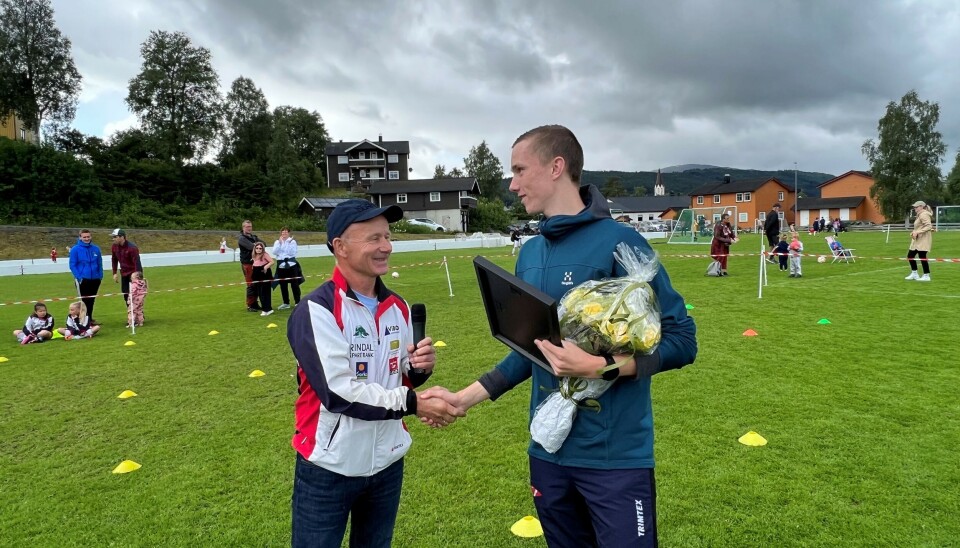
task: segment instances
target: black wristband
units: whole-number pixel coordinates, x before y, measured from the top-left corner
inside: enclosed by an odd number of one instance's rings
[[[620,374],[620,369],[618,366],[617,368],[611,369],[602,373],[601,378],[607,381],[612,381],[618,378]],[[606,366],[614,365],[616,363],[613,357],[610,354],[604,353],[599,355],[604,358],[606,362]]]

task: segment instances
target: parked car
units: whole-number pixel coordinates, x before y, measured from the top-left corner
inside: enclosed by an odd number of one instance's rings
[[[444,227],[438,223],[430,219],[424,218],[414,218],[410,219],[406,219],[406,222],[411,225],[421,226],[425,227],[441,232],[445,231]]]
[[[852,221],[847,221],[846,226],[852,229],[867,229],[875,227],[876,225],[874,222],[865,220],[856,220]]]

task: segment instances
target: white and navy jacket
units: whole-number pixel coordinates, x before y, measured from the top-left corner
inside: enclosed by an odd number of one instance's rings
[[[35,335],[44,330],[51,331],[55,324],[53,316],[48,314],[42,319],[34,314],[32,314],[26,318],[22,331],[26,334],[31,334]]]
[[[66,322],[66,327],[72,335],[83,335],[90,329],[91,319],[89,316],[85,316],[82,321],[79,317],[68,315]]]
[[[375,287],[379,304],[375,317],[358,299],[336,267],[332,278],[311,293],[297,306],[288,323],[288,339],[297,363],[299,395],[295,405],[296,430],[291,445],[307,460],[330,471],[347,476],[372,476],[405,456],[411,444],[411,438],[400,417],[416,413],[416,394],[412,388],[421,385],[429,375],[409,374],[408,345],[412,344],[411,320],[407,303],[378,279]]]

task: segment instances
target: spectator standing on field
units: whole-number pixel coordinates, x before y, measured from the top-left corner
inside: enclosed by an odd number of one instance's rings
[[[257,305],[258,293],[258,289],[253,282],[253,259],[252,255],[254,246],[257,242],[264,242],[253,233],[253,226],[251,220],[245,220],[242,224],[242,230],[238,238],[238,247],[240,251],[239,257],[246,285],[246,302],[247,310],[251,312],[258,312],[262,309]]]
[[[139,249],[134,243],[128,241],[124,229],[117,228],[111,234],[114,243],[111,248],[111,258],[113,277],[114,282],[120,282],[125,305],[129,306],[130,281],[133,272],[143,272]]]
[[[771,254],[768,258],[768,262],[772,264],[777,264],[772,254],[779,242],[780,230],[780,222],[779,215],[781,208],[781,203],[774,203],[770,212],[768,212],[764,223],[764,232],[767,238]]]
[[[914,223],[914,229],[911,234],[911,242],[908,252],[908,259],[912,272],[904,279],[925,282],[931,281],[930,277],[929,262],[926,255],[932,249],[932,235],[933,229],[931,208],[922,201],[916,201],[912,206],[916,215],[916,219]],[[918,255],[922,263],[923,275],[918,277],[917,264],[915,259]]]
[[[94,309],[95,299],[101,285],[103,276],[103,261],[100,248],[92,243],[91,233],[87,228],[80,231],[76,245],[70,249],[69,258],[70,269],[74,277],[78,295],[84,303],[92,325],[97,325],[94,316]]]
[[[295,239],[291,237],[289,228],[283,227],[280,232],[280,238],[274,242],[272,252],[277,264],[276,272],[274,285],[279,285],[283,303],[277,309],[290,309],[290,297],[288,291],[288,285],[292,292],[295,306],[300,302],[301,296],[300,286],[304,281],[301,267],[297,259],[298,245]]]
[[[711,246],[711,253],[712,258],[719,262],[721,267],[720,276],[728,276],[727,268],[730,245],[738,241],[734,235],[732,227],[729,221],[730,213],[723,213],[720,222],[716,223],[714,230],[714,234]]]

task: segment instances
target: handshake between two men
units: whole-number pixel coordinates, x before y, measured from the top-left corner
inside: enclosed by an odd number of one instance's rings
[[[416,416],[425,424],[435,428],[447,426],[455,422],[457,418],[466,416],[466,406],[461,396],[439,386],[434,386],[418,394]],[[426,337],[416,343],[416,349],[412,344],[408,347],[410,359],[410,370],[412,374],[431,374],[436,364],[436,356],[431,337]]]

